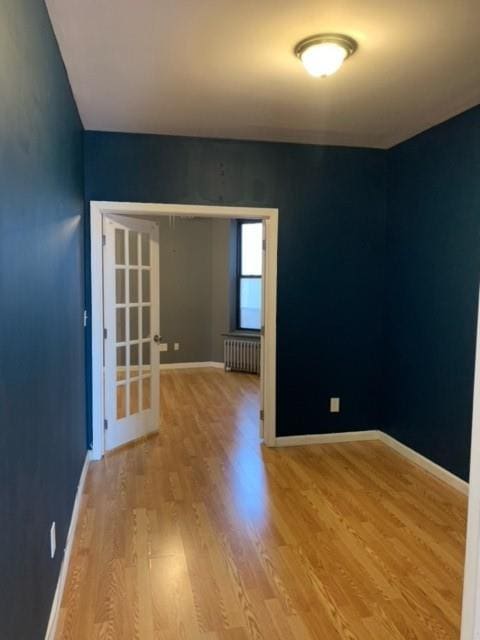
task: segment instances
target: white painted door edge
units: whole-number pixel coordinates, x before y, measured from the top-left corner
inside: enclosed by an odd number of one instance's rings
[[[60,610],[66,583],[71,557],[75,533],[79,518],[82,498],[90,459],[90,452],[87,452],[78,485],[71,517],[64,553],[50,614],[46,633],[45,640],[54,640],[58,624]]]
[[[173,215],[231,219],[260,219],[265,221],[266,231],[265,302],[265,338],[264,343],[265,361],[264,418],[264,443],[268,446],[274,446],[276,430],[276,325],[277,289],[278,209],[266,208],[142,203],[90,201],[91,272],[92,310],[91,316],[92,330],[91,355],[92,359],[92,421],[93,439],[91,456],[93,460],[101,459],[104,453],[104,401],[103,336],[102,225],[103,214],[118,214],[131,216],[158,216]]]
[[[474,388],[473,397],[472,431],[471,438],[470,471],[470,487],[468,511],[464,580],[462,611],[461,640],[480,640],[480,304],[478,309]]]

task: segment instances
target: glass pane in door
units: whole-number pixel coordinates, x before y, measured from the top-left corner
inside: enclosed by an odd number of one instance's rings
[[[142,375],[150,375],[151,369],[151,345],[150,341],[146,341],[142,343]]]
[[[150,409],[151,403],[151,377],[147,377],[142,379],[142,410]]]
[[[152,259],[149,233],[131,230],[115,229],[115,260],[116,366],[117,370],[116,377],[116,411],[117,419],[127,418],[143,411],[152,409],[152,346],[151,265]]]
[[[146,339],[150,337],[150,306],[142,306],[142,339]]]
[[[125,231],[122,229],[115,229],[115,261],[117,265],[125,265]]]
[[[150,302],[150,270],[142,269],[142,301],[145,303]]]
[[[142,257],[141,264],[144,266],[150,266],[150,239],[149,234],[145,233],[141,233],[141,247]]]
[[[129,265],[138,265],[138,232],[129,230]]]
[[[125,269],[116,269],[115,275],[116,277],[116,304],[124,304],[126,299],[126,286]]]
[[[139,270],[136,268],[129,268],[129,303],[138,303],[139,296],[138,289],[138,276]]]
[[[126,346],[117,346],[116,351],[117,378],[117,381],[122,381],[126,379]]]
[[[139,334],[139,322],[138,318],[139,314],[139,308],[136,306],[130,306],[130,340],[138,340]]]
[[[139,384],[138,380],[130,382],[130,409],[129,413],[130,415],[138,413],[139,409]]]
[[[116,410],[116,414],[117,420],[122,419],[126,417],[126,385],[122,384],[122,385],[117,386]]]
[[[125,308],[116,308],[116,342],[118,343],[125,342],[126,336],[126,325],[125,312]]]

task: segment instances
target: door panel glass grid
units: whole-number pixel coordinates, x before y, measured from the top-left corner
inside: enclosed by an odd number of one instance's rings
[[[117,419],[121,419],[151,408],[151,372],[152,342],[151,329],[152,325],[151,310],[151,262],[150,237],[148,233],[140,233],[130,230],[126,234],[123,229],[115,229],[115,262],[117,266],[115,273],[117,394],[116,397]]]

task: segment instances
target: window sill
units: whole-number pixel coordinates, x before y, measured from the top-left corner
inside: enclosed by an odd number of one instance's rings
[[[249,338],[260,339],[260,330],[234,330],[229,332],[224,332],[220,335],[227,337],[232,337]]]

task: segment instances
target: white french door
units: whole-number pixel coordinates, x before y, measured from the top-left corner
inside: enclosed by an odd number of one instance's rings
[[[266,262],[266,223],[264,219],[262,222],[262,262],[261,295],[261,319],[260,342],[260,412],[259,431],[260,439],[264,440],[264,405],[265,383],[265,329],[265,284]]]
[[[158,429],[159,415],[159,262],[158,227],[153,223],[134,219],[119,215],[105,215],[103,221],[104,246],[103,259],[104,299],[104,339],[105,433],[105,450],[115,448]]]

